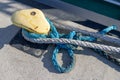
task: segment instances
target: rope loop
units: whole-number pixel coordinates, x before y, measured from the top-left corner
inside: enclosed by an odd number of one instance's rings
[[[70,72],[74,66],[75,62],[74,54],[72,48],[70,47],[74,47],[72,45],[68,44],[57,44],[57,47],[54,49],[52,59],[53,64],[58,71],[62,73]],[[70,59],[71,62],[70,63],[66,68],[59,65],[57,61],[57,58],[56,57],[58,53],[61,48],[64,49],[66,49],[68,52],[68,56],[69,54],[71,61]],[[73,39],[76,34],[76,32],[75,31],[71,31],[67,36],[66,34],[66,38],[71,39]]]
[[[71,47],[68,45],[64,44],[60,44],[55,46],[57,47],[54,49],[52,59],[54,67],[60,72],[63,73],[70,72],[74,66],[75,64],[75,59],[74,54]],[[69,65],[65,67],[60,66],[57,60],[57,56],[60,49],[66,49],[70,58],[70,62],[71,61]]]

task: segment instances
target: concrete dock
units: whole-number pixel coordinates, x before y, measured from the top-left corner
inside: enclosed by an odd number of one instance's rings
[[[41,4],[39,4],[33,1],[28,0],[30,1],[27,3],[32,3],[30,4],[24,4],[25,1],[21,3],[20,0],[0,0],[0,80],[120,80],[120,66],[116,65],[115,64],[100,56],[90,49],[84,48],[84,50],[80,51],[75,51],[76,61],[75,67],[74,68],[71,72],[67,73],[60,73],[56,70],[52,64],[51,58],[52,56],[53,45],[49,45],[45,51],[44,49],[44,53],[45,53],[41,58],[33,56],[11,45],[10,44],[11,40],[13,40],[15,36],[18,32],[21,29],[19,28],[14,26],[11,21],[11,17],[12,13],[16,11],[21,9],[36,8],[40,9],[44,12],[46,16],[51,15],[54,17],[58,17],[58,19],[68,20],[73,21],[84,21],[84,19],[80,17],[77,17],[76,19],[75,15],[71,14],[68,13],[61,10],[57,9]],[[94,31],[94,30],[84,27],[84,29]],[[26,0],[26,2],[29,1],[27,0]]]

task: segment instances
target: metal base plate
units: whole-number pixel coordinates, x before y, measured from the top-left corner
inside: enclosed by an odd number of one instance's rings
[[[22,37],[21,30],[20,30],[12,40],[11,39],[10,45],[16,48],[29,54],[33,55],[37,57],[40,57],[42,54],[47,48],[49,44],[40,44],[32,43],[27,41]]]

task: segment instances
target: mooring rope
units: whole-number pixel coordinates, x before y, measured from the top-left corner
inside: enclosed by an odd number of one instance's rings
[[[56,47],[54,51],[53,52],[53,56],[52,58],[53,64],[58,71],[63,72],[69,72],[74,66],[74,61],[75,61],[72,48],[71,45],[76,45],[84,47],[88,47],[90,48],[97,49],[105,51],[112,52],[116,54],[120,54],[120,48],[118,47],[109,46],[101,44],[91,43],[93,42],[86,42],[89,41],[94,41],[97,39],[95,38],[105,39],[107,42],[106,37],[104,37],[104,33],[105,34],[110,31],[116,29],[116,26],[111,26],[105,29],[100,32],[92,34],[86,31],[82,32],[85,33],[92,35],[93,36],[78,36],[76,32],[74,31],[71,32],[67,35],[63,34],[59,34],[56,29],[52,22],[48,19],[47,19],[51,27],[51,30],[49,35],[43,35],[39,34],[31,33],[23,29],[22,30],[22,34],[24,38],[28,41],[35,43],[40,43],[38,44],[47,43],[45,44],[51,43],[56,44]],[[60,48],[67,49],[68,51],[68,53],[71,58],[71,64],[65,68],[60,66],[57,61],[57,58],[56,57]],[[112,42],[119,43],[114,41],[115,40],[114,38]],[[108,38],[107,39],[111,39],[112,38]],[[78,30],[79,31],[81,32],[82,31]],[[110,41],[112,40],[109,40],[109,42]]]
[[[65,27],[64,24],[62,24],[58,21],[57,20],[53,23],[60,26],[64,28],[64,27],[69,30],[71,30],[82,33],[83,34],[95,37],[96,38],[98,38],[104,41],[108,42],[113,43],[120,46],[120,39],[112,36],[104,35],[94,32],[92,32],[84,30],[78,28],[72,27],[71,26]],[[115,29],[115,25],[111,25],[114,26]],[[60,24],[61,25],[58,24],[59,22]],[[78,24],[78,26],[79,26],[79,25]]]
[[[62,38],[58,39],[59,38],[52,38],[54,39],[49,38],[45,38],[33,39],[26,37],[23,33],[24,38],[28,41],[35,43],[47,43],[60,44],[67,44],[78,45],[79,46],[91,48],[98,49],[105,51],[114,52],[112,53],[118,54],[116,53],[120,54],[120,48],[118,47],[108,46],[106,45],[93,43],[84,41],[76,40]]]

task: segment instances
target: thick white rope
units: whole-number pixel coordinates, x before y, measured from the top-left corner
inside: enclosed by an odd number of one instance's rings
[[[60,28],[63,28],[74,31],[79,32],[86,35],[92,36],[96,38],[98,38],[104,41],[110,42],[116,44],[120,46],[120,39],[118,38],[112,37],[114,36],[102,35],[100,34],[95,32],[91,32],[77,28],[79,27],[83,26],[82,25],[69,21],[61,20],[56,17],[49,14],[46,14],[47,16],[48,17],[53,21],[55,25],[60,26]],[[69,23],[69,25],[67,24],[65,23]],[[77,27],[72,27],[75,26]]]
[[[106,35],[103,35],[95,32],[91,32],[84,30],[78,29],[80,28],[67,27],[66,28],[70,30],[71,30],[82,33],[83,34],[95,37],[96,38],[98,38],[104,41],[110,42],[116,44],[120,46],[120,39]],[[55,22],[54,24],[59,25],[59,24]],[[60,26],[65,27],[64,25],[60,25]]]
[[[37,38],[39,39],[30,38],[26,37],[22,32],[23,37],[28,41],[35,43],[42,43],[40,44],[45,43],[50,43],[59,44],[57,43],[64,44],[72,44],[80,46],[87,47],[91,48],[98,49],[105,51],[109,51],[111,53],[112,51],[114,55],[115,54],[119,53],[120,55],[120,48],[118,47],[116,47],[104,45],[93,43],[83,41],[70,39],[60,38],[61,39],[55,38]]]

